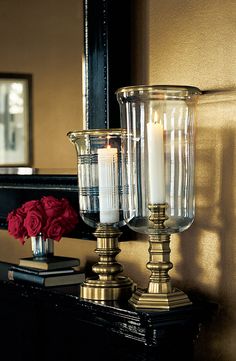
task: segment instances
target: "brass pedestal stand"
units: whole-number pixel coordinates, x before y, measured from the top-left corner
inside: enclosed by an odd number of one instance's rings
[[[164,223],[168,218],[166,215],[167,204],[153,204],[155,205],[148,205],[151,212],[150,220],[153,224],[149,229],[149,262],[147,263],[147,267],[151,272],[149,283],[147,290],[137,289],[129,301],[135,309],[164,309],[168,310],[173,308],[191,305],[191,302],[185,293],[177,289],[172,287],[170,277],[167,272],[174,266],[170,261],[170,249],[169,245],[170,241],[170,234],[166,233]]]
[[[116,262],[115,258],[120,251],[118,247],[118,237],[122,234],[117,228],[110,226],[100,225],[94,234],[97,238],[97,247],[95,251],[99,256],[99,261],[92,268],[93,271],[98,274],[98,277],[92,278],[88,278],[81,286],[81,297],[85,299],[104,301],[112,300],[127,299],[131,297],[134,287],[132,280],[124,276],[117,275],[123,271],[122,265]]]

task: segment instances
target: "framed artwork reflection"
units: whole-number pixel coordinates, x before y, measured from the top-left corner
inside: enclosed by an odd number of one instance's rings
[[[31,138],[32,114],[32,74],[22,74],[0,73],[0,167],[13,166],[30,166],[32,161]]]

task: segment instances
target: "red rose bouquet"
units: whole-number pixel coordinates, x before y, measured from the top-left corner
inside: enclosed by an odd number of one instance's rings
[[[26,202],[20,207],[10,212],[7,217],[8,225],[8,233],[17,239],[23,244],[24,244],[27,238],[41,234],[42,234],[44,239],[49,238],[59,241],[63,235],[73,230],[78,222],[78,215],[72,207],[67,199],[63,198],[60,200],[52,196],[44,196],[39,200],[34,200]]]

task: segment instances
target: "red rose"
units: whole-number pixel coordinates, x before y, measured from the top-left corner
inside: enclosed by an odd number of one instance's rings
[[[7,220],[8,222],[8,230],[9,234],[13,236],[14,238],[19,239],[19,240],[23,245],[25,242],[25,237],[27,236],[27,232],[24,226],[24,215],[20,208],[19,210],[14,210],[8,214]]]
[[[63,198],[60,200],[52,196],[45,196],[38,200],[28,201],[16,210],[10,212],[7,219],[8,221],[8,229],[10,234],[21,241],[21,243],[25,243],[25,237],[37,236],[41,232],[45,238],[50,238],[59,241],[64,233],[66,233],[72,230],[78,222],[78,215],[72,207],[67,199]]]
[[[38,210],[39,212],[43,212],[43,208],[41,202],[38,200],[31,200],[33,201],[29,201],[23,204],[21,208],[24,213],[27,213],[32,210]]]
[[[64,208],[64,207],[63,203],[59,200],[52,196],[43,196],[41,200],[47,217],[52,217],[54,218],[58,216],[63,212]]]
[[[68,205],[66,209],[65,209],[63,214],[61,215],[62,221],[64,225],[67,232],[71,231],[75,226],[78,222],[78,216],[74,209],[69,205]]]
[[[33,210],[33,209],[28,212],[24,221],[24,225],[27,231],[29,237],[30,236],[36,236],[41,232],[44,225],[44,218],[45,220],[44,214],[37,210]]]
[[[60,216],[59,218],[55,219],[50,222],[48,222],[48,225],[45,230],[45,234],[47,238],[50,238],[56,241],[59,241],[65,231],[65,229],[63,224],[63,220]]]

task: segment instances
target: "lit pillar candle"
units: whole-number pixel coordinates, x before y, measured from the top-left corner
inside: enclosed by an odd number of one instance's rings
[[[165,203],[165,183],[164,160],[163,132],[163,127],[160,123],[156,122],[152,122],[150,121],[147,125],[147,132],[148,154],[148,167],[149,171],[148,175],[149,181],[149,201],[151,204],[160,203]]]
[[[119,207],[118,184],[118,167],[117,148],[106,147],[106,148],[98,149],[98,166],[99,188],[99,196],[100,218],[100,222],[110,224],[115,223],[119,221]]]

